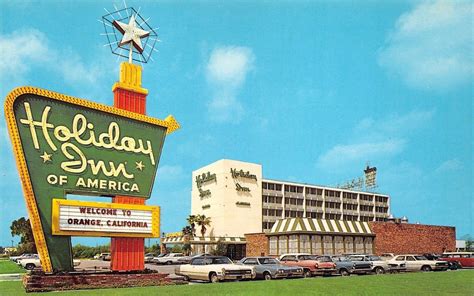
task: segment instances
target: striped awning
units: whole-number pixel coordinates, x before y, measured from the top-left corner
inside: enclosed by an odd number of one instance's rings
[[[287,218],[285,219],[277,220],[268,234],[299,233],[329,233],[369,235],[373,235],[373,234],[367,222],[354,221],[332,220],[307,218]]]
[[[225,243],[244,243],[246,242],[245,238],[239,237],[202,237],[194,236],[196,237],[192,237],[189,241],[190,244],[203,243],[217,243],[219,240]],[[163,243],[166,244],[180,244],[184,243],[184,236],[179,236],[175,237],[168,237],[163,239]]]

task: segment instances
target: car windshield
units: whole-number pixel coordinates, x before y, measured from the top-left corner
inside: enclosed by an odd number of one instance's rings
[[[299,258],[297,259],[302,260],[316,260],[316,256],[312,255],[301,255],[297,257]]]
[[[364,257],[358,256],[353,256],[349,258],[351,259],[349,260],[354,261],[364,261]]]
[[[378,256],[370,256],[368,257],[370,261],[381,261],[381,258]]]
[[[277,260],[273,258],[259,258],[258,260],[260,264],[279,264],[278,260]]]
[[[428,259],[424,256],[413,256],[417,259],[415,260],[426,260]]]
[[[317,260],[320,262],[332,262],[332,259],[330,257],[326,256],[320,256],[322,257],[317,257]]]
[[[336,261],[350,261],[349,258],[342,256],[338,257],[333,257],[333,260]]]

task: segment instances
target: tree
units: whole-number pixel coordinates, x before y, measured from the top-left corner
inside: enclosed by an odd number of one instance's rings
[[[191,235],[195,236],[195,224],[197,216],[195,215],[189,215],[187,219],[187,221],[192,230]]]
[[[192,227],[190,226],[186,226],[182,229],[183,237],[183,242],[184,240],[183,246],[183,250],[186,255],[189,255],[190,251],[191,253],[190,237],[193,233]]]
[[[201,227],[201,234],[203,238],[205,234],[207,229],[206,227],[211,225],[211,220],[210,218],[205,216],[206,215],[197,215],[195,221],[196,224]]]
[[[221,239],[219,239],[217,243],[217,245],[215,249],[211,250],[211,254],[213,255],[220,256],[225,256],[227,253],[227,247]]]
[[[13,221],[10,227],[12,236],[20,236],[19,253],[37,253],[32,229],[31,228],[30,221],[24,217],[22,217],[17,220]]]

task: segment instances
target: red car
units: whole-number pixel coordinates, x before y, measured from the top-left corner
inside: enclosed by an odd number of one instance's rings
[[[446,261],[451,262],[455,262],[457,263],[459,268],[473,268],[474,266],[474,253],[472,252],[446,252],[441,255],[438,260]]]
[[[322,258],[322,259],[317,256],[309,254],[303,253],[295,253],[291,254],[285,254],[280,257],[280,262],[285,265],[290,266],[298,266],[303,268],[304,272],[304,276],[307,277],[320,274],[325,275],[329,275],[335,273],[336,269],[336,265],[331,260],[328,262]]]

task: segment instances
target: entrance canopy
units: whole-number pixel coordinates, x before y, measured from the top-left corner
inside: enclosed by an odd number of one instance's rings
[[[268,235],[301,233],[323,234],[349,235],[363,235],[374,236],[367,222],[354,221],[332,220],[308,218],[287,218],[276,221]]]

